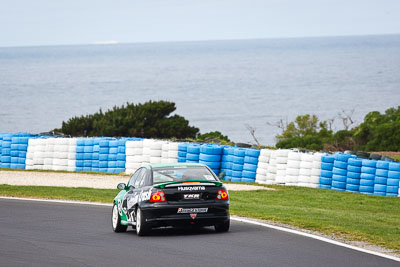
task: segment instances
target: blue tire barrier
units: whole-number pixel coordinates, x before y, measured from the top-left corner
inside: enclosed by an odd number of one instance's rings
[[[388,174],[388,178],[395,179],[400,179],[400,171],[395,171],[389,170]]]
[[[375,184],[379,184],[386,185],[387,183],[387,179],[388,179],[387,177],[375,176]]]
[[[333,156],[322,156],[321,158],[321,162],[326,163],[334,163],[335,159],[335,157]]]
[[[244,159],[245,153],[246,150],[242,148],[235,148],[234,152],[234,156],[239,157],[243,157]]]
[[[231,182],[241,182],[241,178],[236,177],[232,177],[231,180]]]
[[[118,147],[112,147],[110,146],[109,150],[109,154],[117,154],[118,152]]]
[[[395,171],[400,172],[400,163],[394,162],[390,162],[389,165],[389,170],[391,171]]]
[[[99,161],[92,161],[92,166],[91,164],[92,168],[99,168]]]
[[[117,154],[108,154],[108,159],[109,163],[111,161],[116,161],[117,159]]]
[[[362,166],[361,171],[362,173],[371,174],[375,175],[376,169],[372,167]]]
[[[244,164],[244,157],[234,156],[233,159],[233,163],[238,164]]]
[[[109,142],[109,146],[110,148],[113,147],[118,147],[118,141],[116,140],[110,140]]]
[[[199,163],[199,161],[195,160],[189,160],[187,158],[185,162],[188,163]]]
[[[102,161],[108,161],[108,154],[99,154],[99,160]]]
[[[12,163],[2,163],[1,166],[3,168],[10,168],[11,164]]]
[[[85,144],[85,139],[77,139],[77,146],[84,146]]]
[[[77,146],[76,149],[76,153],[84,153],[84,148],[86,147],[82,146]]]
[[[204,154],[213,155],[221,155],[222,153],[222,148],[221,146],[211,145],[201,145],[200,148],[199,152]],[[219,156],[219,158],[218,161],[220,158]]]
[[[257,160],[260,154],[260,150],[250,149],[246,149],[245,154],[245,156],[257,158]]]
[[[376,169],[375,175],[378,176],[387,177],[388,175],[388,173],[389,171],[385,169]]]
[[[347,177],[349,178],[356,179],[360,179],[361,173],[359,172],[352,172],[348,171],[347,173]]]
[[[379,184],[375,184],[374,187],[374,192],[384,192],[386,193],[387,186],[385,185]]]
[[[360,179],[369,180],[373,180],[375,179],[375,175],[374,174],[366,173],[361,173],[360,178]]]
[[[319,184],[318,188],[319,187],[321,189],[331,189],[331,185]]]
[[[359,191],[362,192],[373,193],[374,187],[372,186],[364,186],[360,185]]]
[[[108,149],[109,145],[109,140],[102,140],[98,142],[100,143],[99,144],[100,148],[105,147],[107,147]]]
[[[192,145],[188,145],[187,148],[187,153],[194,154],[200,154],[200,145],[196,144],[190,144]]]
[[[360,179],[360,185],[363,186],[371,186],[373,187],[375,183],[374,180],[372,180]]]
[[[212,169],[215,170],[213,169],[217,170],[213,172],[219,173],[218,172],[219,168],[220,168],[221,164],[218,160],[218,162],[208,161],[204,161],[200,160],[199,163],[202,164],[206,165]]]
[[[84,160],[83,168],[84,166],[84,168],[87,167],[91,167],[92,166],[92,162],[88,160]]]
[[[232,169],[232,164],[234,163],[230,162],[221,162],[221,168],[228,169]]]
[[[108,154],[109,152],[109,148],[107,147],[100,147],[99,153],[102,154]]]
[[[117,156],[117,161],[124,161],[125,163],[126,159],[126,155],[124,154],[123,154],[118,153]]]
[[[373,195],[378,196],[386,196],[386,192],[374,191]]]
[[[343,175],[341,175],[333,174],[332,179],[332,181],[343,182],[345,183],[347,179],[347,176]],[[332,185],[333,187],[333,184]]]
[[[107,169],[108,167],[108,161],[99,161],[99,168]],[[102,171],[104,171],[103,169]]]
[[[84,167],[84,161],[82,160],[76,160],[76,167]]]
[[[333,175],[332,171],[321,170],[321,177],[332,178],[332,174]]]
[[[232,163],[232,170],[235,171],[242,171],[243,169],[243,165],[241,164]]]
[[[351,184],[347,183],[346,186],[346,191],[355,192],[357,192],[358,194],[359,190],[359,185],[357,184]]]
[[[363,159],[362,162],[362,166],[365,167],[376,168],[376,165],[377,161],[373,160]]]
[[[247,163],[257,165],[258,163],[258,158],[249,156],[245,156],[244,159],[244,163]]]
[[[199,154],[197,154],[187,153],[186,158],[188,160],[192,161],[196,161],[198,162],[200,157]]]
[[[187,154],[187,152],[182,151],[178,151],[178,157],[185,158],[186,158]]]
[[[399,196],[395,193],[388,193],[387,191],[386,196],[389,197],[396,197]]]
[[[360,184],[360,179],[348,178],[347,177],[346,182],[347,184],[358,185]]]
[[[86,139],[84,139],[84,146],[93,146],[94,144],[94,139],[90,138]]]
[[[242,178],[246,178],[255,179],[256,175],[256,172],[244,170],[242,172]]]
[[[321,170],[325,170],[332,171],[333,167],[333,163],[329,163],[321,162]]]
[[[320,186],[321,184],[324,185],[329,185],[329,187],[332,183],[332,178],[330,178],[320,177]]]
[[[205,161],[218,161],[218,163],[221,159],[221,155],[219,154],[204,154],[200,153],[199,159]]]
[[[334,155],[335,162],[336,161],[348,162],[348,160],[353,156],[350,154],[344,154],[338,153]]]
[[[93,153],[93,146],[84,146],[84,153]]]
[[[11,163],[11,156],[1,156],[1,162],[4,163]]]
[[[362,166],[362,160],[355,158],[349,158],[348,163],[348,165],[360,167]]]
[[[332,184],[332,188],[335,189],[344,189],[346,188],[346,184],[345,182],[335,181],[333,179]]]
[[[11,157],[11,163],[17,164],[18,162],[18,157]]]
[[[184,143],[180,143],[182,144],[178,144],[178,152],[187,152],[187,148],[188,144]]]
[[[18,157],[19,155],[19,151],[12,151],[12,150],[11,148],[10,155],[12,157]]]
[[[361,171],[361,167],[358,166],[348,165],[347,171],[350,172],[360,173]]]
[[[178,163],[182,163],[186,162],[186,159],[184,158],[180,158],[178,157],[177,161]]]
[[[232,170],[232,178],[233,176],[232,180],[233,178],[237,178],[241,179],[242,175],[242,171],[238,171]]]
[[[83,153],[83,159],[86,160],[92,160],[92,153]]]
[[[116,168],[117,166],[117,161],[108,161],[108,168]]]
[[[399,186],[399,181],[400,181],[399,179],[395,179],[389,178],[387,180],[387,185],[390,186]]]
[[[258,171],[257,170],[257,165],[245,163],[243,166],[243,170],[254,172]]]
[[[387,161],[377,161],[376,166],[376,168],[383,169],[387,169],[385,170],[389,169],[389,162]]]
[[[397,197],[398,194],[399,186],[391,186],[387,185],[387,189],[386,193],[389,194],[387,193],[392,194],[396,194]]]
[[[334,165],[334,169],[335,167],[338,168],[342,169],[347,170],[347,166],[348,166],[347,162],[346,162],[335,160]]]
[[[332,171],[333,175],[338,175],[345,176],[347,175],[347,171],[346,169],[342,169],[340,168],[334,167]]]
[[[119,168],[125,169],[125,161],[117,161],[116,165],[118,169]]]

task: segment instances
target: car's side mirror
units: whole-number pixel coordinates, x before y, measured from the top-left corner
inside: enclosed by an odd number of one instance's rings
[[[126,184],[124,183],[120,183],[117,185],[117,189],[124,190],[126,188]]]
[[[128,189],[131,191],[132,190],[136,188],[132,185],[130,185]]]

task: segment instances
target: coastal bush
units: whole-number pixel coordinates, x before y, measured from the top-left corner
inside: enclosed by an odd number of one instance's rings
[[[149,138],[195,138],[199,132],[198,128],[189,125],[189,121],[182,116],[176,115],[170,116],[170,114],[176,110],[175,103],[164,101],[149,101],[143,104],[138,104],[128,103],[119,107],[115,106],[104,113],[100,108],[99,112],[84,116],[74,117],[63,123],[61,129],[56,129],[53,131],[61,132],[67,135],[76,136],[131,136]]]

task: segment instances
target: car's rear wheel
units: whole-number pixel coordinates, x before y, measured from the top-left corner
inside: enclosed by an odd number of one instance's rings
[[[112,223],[112,227],[114,232],[124,232],[127,230],[127,226],[121,224],[121,219],[119,214],[117,205],[114,203],[112,211],[112,215],[111,219]]]
[[[146,235],[149,233],[150,229],[151,228],[147,225],[145,216],[141,210],[140,207],[138,207],[136,213],[136,231],[137,235],[142,236]]]
[[[224,223],[218,224],[213,227],[215,227],[215,231],[218,232],[228,232],[230,227],[230,220],[225,221]]]

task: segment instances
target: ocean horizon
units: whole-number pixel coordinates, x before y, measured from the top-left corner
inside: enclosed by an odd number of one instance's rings
[[[0,132],[24,132],[39,133],[61,127],[62,122],[74,116],[92,114],[100,109],[105,110],[128,102],[141,103],[150,100],[165,100],[175,102],[177,107],[176,113],[188,119],[191,125],[199,127],[201,132],[220,131],[236,142],[254,142],[245,125],[256,128],[255,134],[262,144],[274,146],[279,129],[271,125],[281,119],[290,121],[300,114],[316,114],[322,121],[336,117],[334,128],[338,130],[343,128],[338,117],[338,112],[354,110],[353,119],[359,124],[368,112],[376,110],[382,112],[388,108],[400,105],[400,34],[383,35],[236,40],[169,42],[153,43],[42,46],[20,47],[0,47]]]

